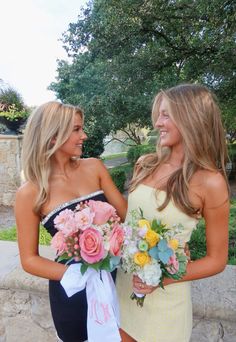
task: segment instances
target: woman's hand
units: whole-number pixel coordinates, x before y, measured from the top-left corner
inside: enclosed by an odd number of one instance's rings
[[[153,287],[155,286],[146,285],[148,284],[142,282],[142,281],[138,276],[134,275],[133,278],[133,289],[135,293],[142,294],[144,295],[152,293],[158,286]]]

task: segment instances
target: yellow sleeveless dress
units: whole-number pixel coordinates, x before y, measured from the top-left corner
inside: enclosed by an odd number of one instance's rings
[[[119,270],[117,276],[116,284],[120,303],[121,325],[122,329],[139,342],[189,342],[192,328],[191,282],[185,282],[166,286],[165,289],[158,288],[152,293],[147,295],[144,302],[144,306],[141,308],[136,305],[136,301],[129,299],[132,292],[132,277]],[[164,202],[166,192],[159,190],[156,196],[156,189],[141,183],[128,197],[128,212],[139,207],[143,210],[144,217],[150,221],[154,218],[158,218],[169,227],[175,224],[181,223],[184,228],[182,232],[177,235],[183,245],[189,241],[192,232],[198,222],[198,220],[189,216],[182,212],[175,206],[173,202],[169,202],[166,208],[160,212],[156,210],[157,206]]]

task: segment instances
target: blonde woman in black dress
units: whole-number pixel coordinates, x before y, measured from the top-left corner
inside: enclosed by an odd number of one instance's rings
[[[39,226],[41,222],[52,236],[57,232],[52,221],[58,213],[65,208],[74,209],[79,202],[90,199],[108,202],[115,207],[119,216],[124,219],[126,211],[126,201],[113,183],[107,170],[101,161],[93,158],[84,159],[80,158],[82,153],[83,143],[87,137],[83,130],[83,113],[80,108],[52,101],[44,104],[35,110],[29,118],[24,134],[23,145],[23,170],[26,181],[18,190],[16,195],[15,212],[17,226],[19,247],[21,262],[25,271],[37,276],[49,279],[49,290],[52,315],[58,336],[63,342],[81,342],[87,340],[87,306],[85,289],[68,298],[60,282],[68,266],[45,258],[39,255],[38,247],[39,241]]]

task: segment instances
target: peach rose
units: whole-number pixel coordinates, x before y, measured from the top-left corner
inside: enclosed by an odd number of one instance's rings
[[[66,248],[65,238],[62,232],[60,231],[58,231],[53,237],[51,240],[51,243],[50,243],[53,249],[54,247],[55,251],[56,249],[57,255],[60,255],[64,253]]]
[[[82,258],[87,262],[91,264],[95,263],[99,261],[104,258],[105,254],[105,252],[104,248],[101,234],[96,230],[93,228],[86,228],[80,236],[79,244],[80,246],[80,253]]]
[[[109,238],[110,246],[110,253],[115,256],[119,256],[121,251],[121,249],[124,239],[124,232],[123,228],[120,225],[116,224],[111,233],[110,240]]]
[[[95,216],[94,215],[93,223],[99,225],[104,224],[112,217],[116,215],[116,211],[115,208],[106,202],[90,200],[88,203],[89,206],[92,212],[94,212]]]
[[[95,214],[91,212],[90,208],[85,208],[75,213],[75,221],[77,226],[82,230],[86,229],[86,228],[90,227],[93,221],[94,215]]]
[[[74,217],[74,213],[73,211],[69,209],[66,209],[62,211],[55,217],[54,222],[56,228],[64,234],[64,236],[68,236],[78,231],[78,230]]]

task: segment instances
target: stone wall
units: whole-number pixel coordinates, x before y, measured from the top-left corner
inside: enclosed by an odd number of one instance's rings
[[[21,162],[20,161],[21,155],[21,151],[22,135],[4,135],[0,134],[0,205],[7,206],[12,206],[14,203],[14,199],[16,190],[20,183]]]
[[[18,342],[19,340],[23,342],[56,342],[57,340],[50,312],[48,297],[48,281],[28,274],[22,270],[20,265],[17,244],[13,242],[4,241],[0,241],[1,258],[0,267],[0,342]],[[236,266],[230,266],[228,265],[224,271],[216,276],[192,282],[193,313],[194,317],[192,338],[190,342],[236,342]],[[40,246],[40,254],[51,259],[55,258],[51,248]]]

